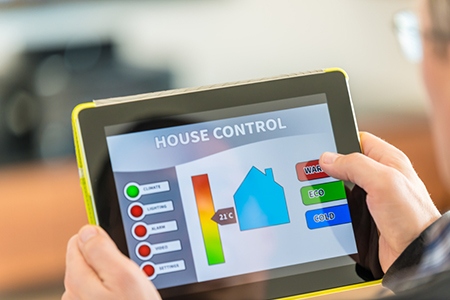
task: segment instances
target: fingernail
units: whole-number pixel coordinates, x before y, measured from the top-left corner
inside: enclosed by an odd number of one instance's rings
[[[338,157],[339,155],[336,153],[328,152],[326,152],[322,154],[322,158],[321,159],[322,163],[329,164],[333,164]]]
[[[93,237],[97,235],[98,233],[97,229],[95,227],[91,226],[84,226],[79,233],[80,240],[84,243],[85,243]]]

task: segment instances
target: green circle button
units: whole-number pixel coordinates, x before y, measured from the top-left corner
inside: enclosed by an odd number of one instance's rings
[[[126,190],[126,195],[127,193],[128,197],[132,198],[136,198],[139,194],[139,188],[135,185],[131,185],[129,186],[128,186]]]

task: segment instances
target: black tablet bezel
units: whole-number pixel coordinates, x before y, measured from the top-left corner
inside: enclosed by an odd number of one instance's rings
[[[78,122],[86,164],[89,176],[98,224],[106,230],[124,254],[128,254],[119,206],[115,189],[104,190],[105,181],[114,182],[105,136],[105,127],[120,124],[155,118],[163,118],[252,104],[268,102],[297,97],[319,94],[325,94],[327,102],[335,139],[337,151],[344,154],[355,152],[361,152],[356,124],[345,72],[337,71],[276,79],[248,84],[240,84],[235,86],[202,90],[173,95],[168,95],[148,100],[127,102],[81,110],[78,115]],[[266,296],[270,298],[291,295],[299,292],[303,293],[362,282],[362,280],[351,279],[352,283],[340,275],[323,284],[323,272],[317,271],[315,275],[310,273],[293,276],[289,278],[277,279],[270,282],[248,284],[234,287],[236,292],[247,290],[263,288],[267,290]],[[354,266],[346,266],[336,269],[336,275],[346,273],[354,272]],[[162,296],[173,296],[177,294],[176,288],[161,290]],[[298,290],[296,283],[300,281],[309,281],[308,288]],[[196,298],[202,296],[209,297],[213,292],[208,292],[201,294],[196,294]],[[314,283],[314,278],[320,279],[322,283],[318,285]]]

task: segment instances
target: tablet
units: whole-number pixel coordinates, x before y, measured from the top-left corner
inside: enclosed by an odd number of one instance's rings
[[[363,281],[355,274],[355,263],[350,257],[358,253],[350,211],[345,189],[347,183],[330,177],[321,170],[318,159],[325,150],[343,153],[360,152],[360,144],[345,72],[338,68],[250,81],[101,100],[77,106],[72,114],[77,157],[84,197],[90,223],[97,224],[105,229],[123,253],[135,261],[164,298],[245,299],[279,298],[357,284]]]

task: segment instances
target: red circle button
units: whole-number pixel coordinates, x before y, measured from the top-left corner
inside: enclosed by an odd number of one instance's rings
[[[147,228],[143,225],[137,225],[134,230],[136,235],[137,236],[142,238],[143,237],[147,234]]]
[[[145,257],[149,256],[151,252],[151,248],[147,245],[143,244],[145,245],[141,245],[138,250],[139,254],[143,257]]]
[[[155,270],[153,266],[149,264],[148,264],[143,267],[143,270],[148,277],[150,277],[154,275],[155,271]]]
[[[141,217],[143,213],[143,210],[141,206],[137,205],[136,205],[132,207],[130,211],[131,215],[136,218]]]

